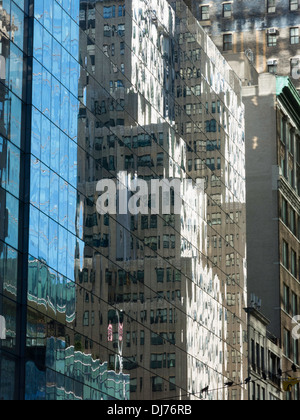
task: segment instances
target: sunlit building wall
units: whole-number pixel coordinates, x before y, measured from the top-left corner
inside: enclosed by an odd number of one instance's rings
[[[90,104],[88,108],[97,110],[97,120],[82,108],[82,128],[91,151],[95,150],[96,162],[91,159],[82,170],[90,176],[90,182],[81,184],[85,195],[90,197],[88,225],[85,231],[90,244],[102,249],[99,255],[91,250],[89,275],[101,267],[102,286],[100,293],[107,305],[107,314],[103,305],[99,321],[102,338],[107,340],[107,327],[112,325],[114,337],[106,357],[117,368],[120,362],[119,325],[124,329],[122,352],[123,368],[131,372],[131,390],[133,399],[174,397],[179,398],[243,398],[248,396],[244,383],[247,372],[247,333],[246,316],[243,310],[246,300],[244,130],[244,111],[241,98],[239,81],[214,45],[182,3],[171,6],[163,1],[160,5],[129,2],[123,7],[113,2],[97,3],[95,12],[87,1],[81,10],[81,25],[97,42],[87,47],[88,53],[82,60],[89,64],[89,83],[83,95]],[[189,201],[184,201],[181,215],[132,215],[100,216],[95,214],[96,186],[99,179],[110,178],[117,182],[124,171],[149,183],[153,179],[172,178],[201,180],[206,190],[200,205],[194,207],[196,217],[192,220],[188,212]],[[83,315],[90,316],[88,330],[93,334],[91,325],[95,304],[82,307]],[[225,383],[234,380],[235,388],[227,392]],[[208,386],[215,391],[204,394],[200,392]],[[197,312],[196,301],[204,306]],[[121,179],[121,184],[127,185],[127,177]],[[83,172],[80,178],[87,179]]]
[[[267,1],[249,0],[241,2],[234,0],[229,2],[220,0],[186,0],[194,15],[199,21],[216,44],[225,58],[232,54],[246,55],[258,73],[268,72],[272,74],[291,77],[295,85],[299,90],[299,65],[300,43],[299,20],[300,8],[298,0],[271,0]],[[252,80],[248,78],[248,83]]]

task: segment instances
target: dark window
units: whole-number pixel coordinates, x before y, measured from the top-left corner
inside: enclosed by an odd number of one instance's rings
[[[231,34],[225,34],[223,37],[223,51],[232,51],[233,47],[233,35]]]

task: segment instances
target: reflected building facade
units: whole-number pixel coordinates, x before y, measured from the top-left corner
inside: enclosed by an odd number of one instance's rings
[[[246,305],[244,119],[240,82],[209,38],[182,2],[105,1],[45,0],[24,5],[22,38],[26,43],[24,64],[19,65],[21,81],[27,79],[26,90],[15,103],[23,102],[23,119],[5,122],[12,115],[18,115],[17,111],[4,113],[7,105],[12,106],[15,86],[8,86],[9,101],[3,92],[3,148],[7,155],[1,154],[1,210],[9,224],[1,234],[1,299],[0,314],[6,318],[8,339],[1,341],[1,363],[5,363],[8,357],[15,361],[17,395],[8,386],[5,370],[1,371],[0,396],[6,399],[14,397],[33,399],[245,399],[248,393],[244,383],[247,376],[246,317],[242,309]],[[130,201],[140,185],[148,186],[149,196],[135,196],[141,211],[136,214],[125,211],[114,214],[99,214],[96,205],[102,191],[97,191],[98,180],[118,181],[124,194],[117,197],[118,207],[123,205],[122,197]],[[159,196],[149,189],[151,181],[179,180],[180,190],[171,189],[165,198],[171,211],[151,211]],[[21,202],[13,206],[10,200],[19,198],[8,180],[29,180],[20,186]],[[7,17],[15,6],[14,1],[2,2],[2,14]],[[8,160],[20,158],[24,153],[24,165],[16,172],[17,165],[8,165]],[[15,45],[11,24],[4,42]],[[22,127],[23,140],[15,145],[16,129]],[[7,77],[0,86],[2,92],[11,78]],[[5,348],[16,340],[16,350]],[[23,256],[14,264],[19,248]],[[225,384],[232,381],[235,385],[229,390]],[[19,154],[9,151],[8,147],[15,147]],[[13,277],[13,270],[19,270],[20,276]],[[24,36],[27,32],[33,34],[32,39]],[[4,131],[16,127],[13,134]],[[8,177],[7,168],[14,172]],[[10,314],[14,307],[17,315]]]
[[[291,77],[297,89],[299,89],[299,56],[300,52],[299,23],[300,6],[298,0],[272,0],[264,2],[259,0],[235,1],[212,0],[208,1],[204,0],[185,0],[189,7],[216,44],[226,59],[229,54],[239,54],[235,57],[245,54],[258,73],[268,72],[272,74]],[[251,78],[246,81],[251,83]]]

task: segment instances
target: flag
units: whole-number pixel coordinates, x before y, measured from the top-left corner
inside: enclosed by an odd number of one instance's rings
[[[123,340],[123,325],[121,322],[119,325],[119,341],[122,342]]]
[[[108,342],[113,342],[113,327],[111,323],[110,323],[108,327]]]
[[[283,382],[283,390],[286,392],[291,392],[293,387],[300,383],[300,378],[288,378],[288,380],[284,381]]]

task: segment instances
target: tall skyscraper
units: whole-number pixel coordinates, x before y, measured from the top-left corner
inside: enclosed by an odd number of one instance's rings
[[[183,3],[130,1],[118,2],[37,0],[26,3],[22,10],[12,1],[2,2],[2,22],[7,20],[7,33],[1,32],[3,45],[9,45],[13,54],[20,37],[24,52],[18,55],[3,55],[10,66],[1,82],[3,145],[7,157],[1,154],[1,213],[7,222],[1,233],[1,299],[0,314],[6,321],[6,338],[1,340],[0,397],[36,399],[247,399],[247,322],[243,309],[247,303],[245,224],[245,160],[244,109],[241,99],[241,84],[218,50]]]
[[[107,362],[83,351],[82,338],[75,333],[78,292],[76,281],[84,263],[84,243],[80,235],[80,226],[77,222],[78,160],[78,123],[79,101],[78,94],[80,74],[79,53],[79,1],[47,1],[25,2],[1,1],[1,10],[1,212],[3,223],[1,229],[1,314],[5,321],[6,336],[1,341],[1,399],[68,399],[72,398],[85,399],[129,398],[129,376],[108,371]]]
[[[235,53],[245,53],[248,58],[259,73],[269,72],[283,76],[290,76],[298,89],[300,88],[300,28],[299,23],[300,9],[298,0],[268,0],[264,1],[254,0],[245,1],[201,0],[185,0],[193,12],[203,26],[224,55]]]

